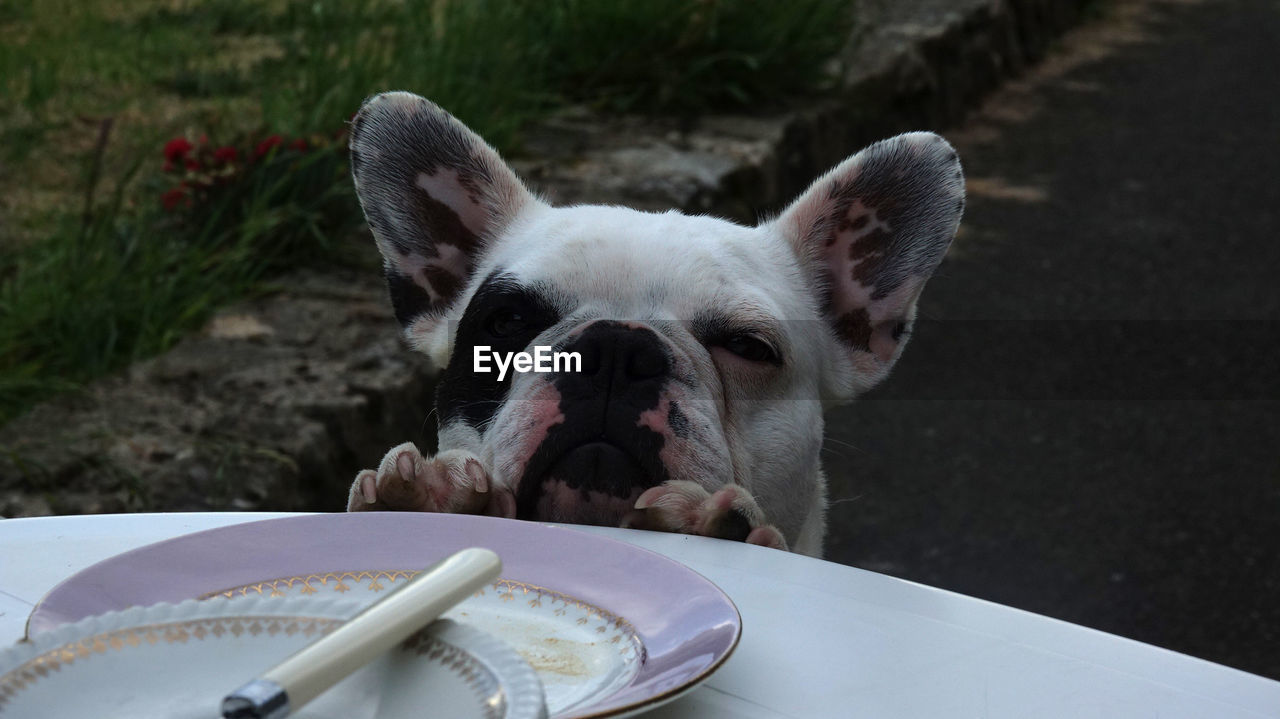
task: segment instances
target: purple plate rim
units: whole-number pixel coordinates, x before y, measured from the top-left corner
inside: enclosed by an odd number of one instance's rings
[[[100,576],[117,568],[131,570],[146,577],[174,571],[174,565],[161,568],[151,559],[170,557],[188,547],[206,550],[245,541],[243,535],[271,534],[276,528],[296,542],[304,529],[332,524],[333,528],[366,527],[368,533],[398,527],[423,529],[440,534],[448,542],[460,529],[466,546],[476,546],[465,535],[491,535],[490,541],[514,541],[528,537],[545,539],[558,548],[580,548],[578,559],[601,569],[600,557],[636,558],[648,569],[656,570],[660,578],[704,590],[693,597],[700,600],[715,599],[727,612],[719,621],[728,621],[731,635],[725,638],[720,624],[700,627],[700,634],[690,633],[683,642],[655,656],[650,650],[651,642],[683,627],[682,623],[668,621],[654,633],[649,614],[663,614],[673,605],[661,596],[650,596],[648,608],[621,594],[611,595],[597,585],[585,584],[578,565],[562,575],[572,587],[558,586],[553,578],[522,576],[519,581],[540,585],[578,598],[624,618],[634,626],[647,654],[636,677],[625,686],[594,703],[555,717],[559,719],[592,719],[617,716],[656,707],[674,699],[699,685],[723,665],[739,645],[742,628],[741,614],[731,598],[713,582],[692,569],[665,555],[616,539],[541,523],[470,515],[395,512],[308,514],[257,520],[203,530],[155,542],[112,556],[85,568],[58,583],[38,601],[26,620],[26,637],[94,614],[122,608],[117,601],[145,602],[176,601],[218,588],[206,584],[191,590],[160,590],[156,597],[149,586],[126,588],[125,598],[109,598],[95,611],[85,611],[78,616],[63,605],[75,606],[86,590],[91,592]],[[666,683],[651,661],[680,657],[680,646],[712,634],[711,660],[680,679],[677,684],[657,689],[642,686],[647,683]],[[517,574],[531,568],[551,571],[554,578],[557,567],[529,552],[532,543],[517,544],[498,551],[504,562],[503,579],[511,579],[510,570]],[[320,569],[329,572],[411,569],[425,566],[425,562],[401,559],[398,567],[340,566],[343,561],[365,561],[338,557],[335,565]],[[230,580],[220,586],[236,586],[273,579],[288,572],[294,575],[313,573],[303,569],[268,572],[251,563],[247,581]],[[217,566],[216,561],[227,563],[229,554],[218,554],[208,571],[176,578],[175,585],[217,575],[217,570],[241,570],[237,567]],[[289,556],[289,551],[301,548],[285,546],[282,555],[265,560],[270,567],[270,561],[332,561],[312,555]],[[432,551],[417,545],[407,548],[395,545],[392,554]],[[341,547],[351,552],[369,548],[358,543]],[[652,590],[651,583],[637,580],[635,589]],[[614,598],[628,605],[630,611],[617,607]],[[321,539],[332,541],[337,534],[330,532]],[[372,548],[385,555],[387,546]],[[364,541],[378,539],[366,533]],[[668,671],[679,672],[684,663]],[[507,560],[515,554],[515,565]]]

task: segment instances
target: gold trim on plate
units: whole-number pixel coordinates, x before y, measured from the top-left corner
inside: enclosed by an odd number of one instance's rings
[[[192,641],[218,640],[226,636],[296,634],[317,638],[331,632],[347,620],[339,618],[273,615],[268,614],[198,619],[148,624],[100,633],[50,649],[30,659],[0,677],[0,712],[21,691],[30,687],[43,678],[79,661],[113,652]],[[487,719],[500,719],[506,712],[506,698],[499,681],[486,666],[469,653],[433,636],[424,628],[404,641],[402,648],[450,670],[458,676],[475,692]]]
[[[344,594],[365,581],[369,581],[368,591],[381,591],[386,588],[382,583],[392,584],[398,581],[411,579],[418,574],[419,570],[357,570],[323,572],[270,579],[204,593],[198,599],[220,597],[231,598],[254,595],[281,598],[287,596],[285,592],[302,583],[299,593],[308,595],[315,594],[325,588]],[[587,614],[577,619],[577,624],[587,624],[591,616],[597,618],[603,623],[595,631],[604,633],[610,624],[617,631],[628,635],[641,663],[647,659],[647,651],[634,626],[626,619],[600,607],[575,597],[540,585],[500,578],[487,587],[496,592],[500,601],[514,601],[518,598],[525,598],[531,608],[542,608],[544,599],[551,608],[558,602],[564,606],[552,610],[556,616],[565,616],[564,607],[575,607]],[[476,591],[475,596],[484,596],[486,589]],[[623,646],[619,652],[625,654],[628,648]]]

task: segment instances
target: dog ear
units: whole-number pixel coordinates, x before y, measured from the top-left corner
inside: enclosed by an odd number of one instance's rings
[[[389,92],[368,99],[352,122],[350,139],[351,167],[357,194],[384,261],[384,270],[395,314],[411,344],[422,350],[442,317],[462,293],[486,248],[530,202],[537,202],[495,150],[455,118],[430,101],[408,92]]]
[[[900,135],[865,148],[813,183],[774,223],[788,239],[806,267],[819,304],[833,332],[852,357],[854,374],[844,392],[861,392],[882,380],[888,373],[909,336],[917,301],[924,285],[940,263],[957,229],[964,206],[964,179],[957,155],[951,146],[936,134],[919,132]]]

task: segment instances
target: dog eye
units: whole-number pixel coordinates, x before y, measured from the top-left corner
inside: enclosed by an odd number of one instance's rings
[[[738,334],[730,337],[722,343],[722,347],[732,353],[746,360],[754,362],[766,362],[774,364],[781,364],[781,359],[776,350],[767,342],[756,336],[748,334]]]
[[[525,316],[514,310],[505,307],[494,312],[486,319],[485,328],[490,335],[500,338],[510,337],[523,331],[528,328],[529,322]]]

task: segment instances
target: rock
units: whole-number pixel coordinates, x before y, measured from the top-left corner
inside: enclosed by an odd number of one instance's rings
[[[94,385],[86,393],[56,399],[0,430],[0,492],[5,516],[106,511],[245,509],[338,509],[357,466],[376,463],[395,437],[430,444],[428,419],[433,388],[427,364],[400,346],[396,326],[383,302],[384,290],[376,274],[336,273],[323,275],[307,274],[281,280],[291,290],[232,306],[213,319],[205,331],[186,338],[171,351]]]

